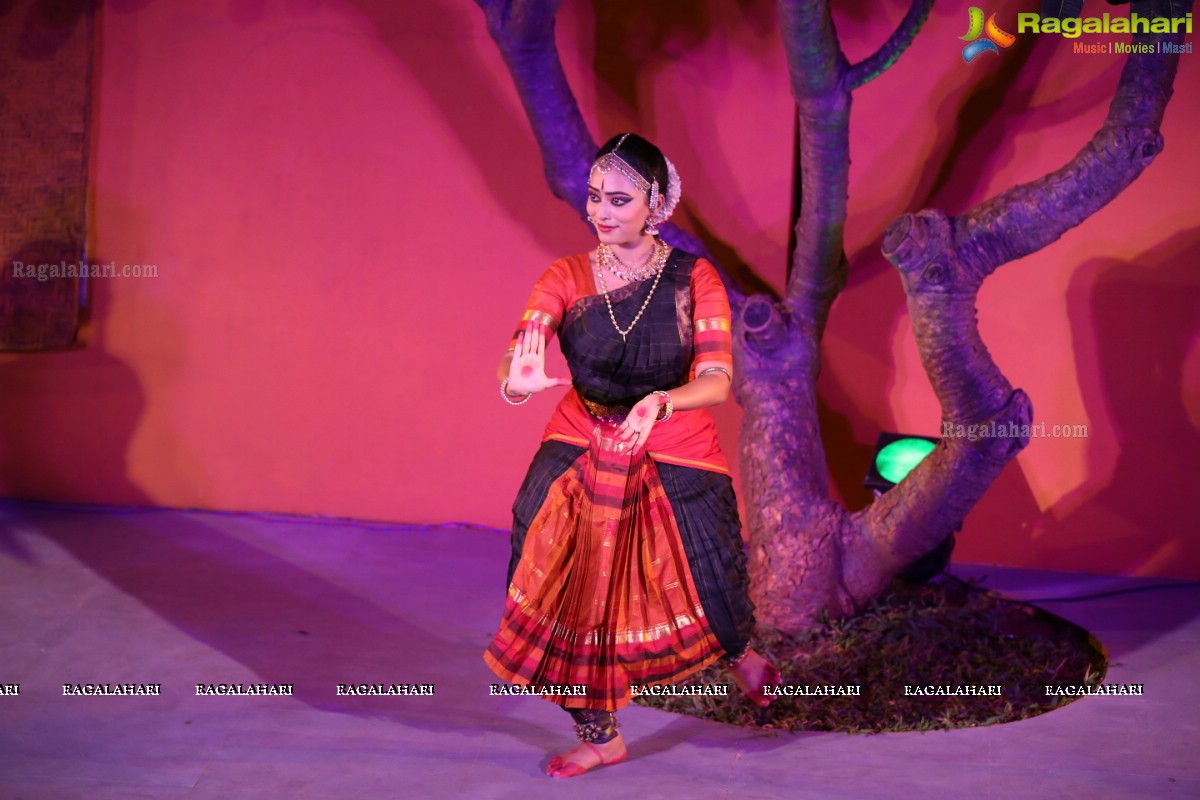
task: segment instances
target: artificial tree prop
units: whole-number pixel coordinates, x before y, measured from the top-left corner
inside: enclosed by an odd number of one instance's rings
[[[849,184],[850,114],[853,91],[883,73],[911,43],[927,19],[934,0],[915,0],[894,33],[872,56],[852,65],[843,54],[827,0],[778,0],[778,11],[799,128],[796,167],[802,194],[795,222],[796,242],[784,296],[748,295],[724,274],[734,312],[735,396],[743,408],[740,460],[746,504],[752,594],[760,623],[789,634],[804,631],[820,617],[853,615],[884,590],[898,572],[951,535],[1003,469],[1028,442],[1028,437],[948,437],[897,486],[860,511],[852,513],[830,497],[830,481],[818,422],[816,384],[820,368],[820,343],[831,306],[848,279],[844,235]],[[982,281],[1000,266],[1044,248],[1113,199],[1143,171],[1164,147],[1160,127],[1180,56],[1155,45],[1153,52],[1129,54],[1105,122],[1071,161],[1046,176],[1003,192],[957,215],[932,208],[898,217],[883,235],[883,253],[900,271],[921,359],[951,430],[994,423],[998,429],[1019,431],[1032,420],[1031,400],[1006,379],[979,336],[975,306]],[[585,216],[587,171],[596,148],[562,69],[553,31],[561,0],[476,0],[512,77],[537,140],[551,192]],[[661,234],[670,243],[704,255],[708,250],[693,236],[668,223]],[[1181,33],[1134,33],[1134,43],[1183,42]],[[1159,4],[1133,1],[1131,12],[1151,18]],[[1180,17],[1192,8],[1186,1],[1172,8]]]

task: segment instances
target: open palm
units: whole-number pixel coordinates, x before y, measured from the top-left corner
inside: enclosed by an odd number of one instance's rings
[[[513,394],[530,394],[554,387],[571,384],[568,378],[549,378],[545,372],[545,334],[541,326],[531,321],[518,336],[512,359],[509,368],[507,390]]]

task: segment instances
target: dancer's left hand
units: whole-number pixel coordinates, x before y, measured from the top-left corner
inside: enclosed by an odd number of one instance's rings
[[[645,445],[653,428],[658,416],[661,402],[660,395],[652,394],[645,397],[633,406],[629,414],[617,429],[617,437],[629,447],[628,455],[632,456],[637,454]]]

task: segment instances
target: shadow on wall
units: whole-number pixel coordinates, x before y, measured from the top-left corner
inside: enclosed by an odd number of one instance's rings
[[[639,131],[653,141],[660,138],[654,123],[675,114],[710,120],[715,132],[717,108],[682,106],[677,98],[656,93],[662,75],[684,56],[701,49],[711,38],[720,38],[722,51],[735,52],[740,59],[751,61],[773,57],[778,39],[776,4],[768,0],[739,0],[734,10],[709,3],[693,3],[686,14],[680,12],[680,5],[593,0],[593,72],[603,104],[598,111],[600,140],[637,119]],[[736,249],[715,234],[712,220],[720,220],[722,228],[744,245],[763,242],[765,232],[742,226],[738,221],[749,218],[744,211],[745,198],[736,192],[709,191],[700,199],[687,200],[688,175],[681,175],[686,195],[673,222],[698,237],[720,265],[746,293],[776,294],[755,264],[748,264]],[[675,137],[666,154],[676,161],[683,161],[680,148],[704,155],[688,159],[702,165],[709,185],[738,186],[733,167],[722,151],[710,148],[688,135],[705,128],[679,124],[672,131]],[[777,66],[782,74],[787,70],[782,60]],[[763,47],[762,38],[771,39],[771,46]],[[735,16],[741,25],[728,25]]]
[[[95,574],[191,638],[238,662],[264,682],[296,683],[298,700],[332,712],[398,720],[434,731],[450,724],[502,731],[547,748],[544,732],[501,718],[479,720],[481,654],[488,638],[480,632],[478,641],[442,636],[426,617],[430,602],[454,609],[468,581],[478,588],[479,575],[467,573],[432,584],[403,580],[401,608],[389,608],[237,538],[224,526],[188,514],[131,509],[99,511],[25,504],[8,506],[7,512],[44,535]],[[125,455],[146,411],[146,394],[133,369],[104,349],[104,324],[111,298],[104,283],[98,282],[96,335],[86,350],[4,357],[0,364],[0,472],[9,496],[36,497],[28,487],[55,487],[55,495],[87,495],[76,484],[98,479],[105,502],[146,509],[158,504],[128,475]],[[431,665],[437,680],[463,691],[442,691],[418,704],[397,704],[394,698],[337,698],[333,686],[361,679],[430,682]],[[0,557],[34,563],[35,555],[8,526],[0,526]],[[40,429],[21,425],[20,420],[48,416],[44,407],[34,415],[29,403],[46,403],[51,396],[58,412]],[[67,466],[43,455],[71,451],[75,459]],[[71,359],[69,369],[54,359]],[[166,347],[175,344],[168,329]]]
[[[1089,423],[1083,467],[1088,482],[1042,511],[1016,461],[1008,465],[965,523],[964,536],[989,535],[989,550],[1004,553],[1005,563],[1026,563],[1067,570],[1086,562],[1091,572],[1116,575],[1155,575],[1189,577],[1189,566],[1200,560],[1200,543],[1193,534],[1200,525],[1200,514],[1191,498],[1194,479],[1200,472],[1200,362],[1200,280],[1192,267],[1200,258],[1200,229],[1191,228],[1152,248],[1134,260],[1094,259],[1074,270],[1066,295],[1075,353],[1074,374],[1078,376]],[[1034,438],[1028,448],[1055,448],[1062,439]]]
[[[167,481],[176,485],[179,497],[206,497],[212,475],[191,453],[187,433],[175,431],[179,424],[169,403],[160,401],[155,409],[147,407],[147,398],[156,395],[145,382],[172,387],[187,356],[187,339],[174,314],[135,288],[128,288],[133,278],[99,278],[88,280],[89,304],[80,311],[79,346],[59,351],[0,354],[0,484],[0,497],[149,507],[163,505],[163,497],[149,497],[130,470],[130,454],[134,445],[159,452]],[[115,316],[125,338],[140,335],[154,342],[154,358],[142,364],[142,375],[112,351],[109,340],[117,284],[122,284],[121,299],[125,313]],[[109,263],[102,252],[90,256],[89,263]],[[147,427],[161,433],[151,442],[144,435]],[[76,283],[52,280],[46,283]]]
[[[382,45],[404,66],[409,76],[424,86],[428,98],[440,110],[448,129],[457,139],[499,207],[504,208],[516,226],[531,233],[548,252],[567,252],[578,246],[579,230],[559,224],[548,224],[548,220],[569,220],[573,215],[547,192],[513,203],[514,190],[524,191],[531,179],[526,160],[511,156],[532,147],[532,139],[526,119],[513,114],[505,101],[486,88],[496,80],[492,69],[470,45],[472,37],[467,30],[449,30],[462,15],[464,5],[483,22],[482,12],[471,3],[454,4],[441,0],[427,0],[418,7],[377,0],[351,0],[350,4],[375,25]],[[441,35],[414,36],[414,31],[437,30]]]
[[[995,69],[980,73],[963,94],[958,88],[962,77],[951,70],[929,92],[930,98],[944,98],[936,105],[937,131],[953,131],[952,135],[937,142],[931,168],[923,173],[910,201],[912,210],[933,206],[958,215],[982,200],[990,178],[1007,168],[1017,158],[1020,136],[1034,135],[1107,108],[1112,101],[1125,60],[1109,59],[1103,69],[1096,69],[1087,83],[1068,91],[1060,91],[1066,78],[1049,70],[1058,46],[1052,37],[1020,36]],[[1097,128],[1083,129],[1074,148],[1083,149]],[[1019,182],[1042,177],[1038,172],[1020,176]],[[1041,98],[1058,90],[1060,96],[1051,102]],[[1103,116],[1097,116],[1097,127]]]
[[[141,506],[151,503],[127,475],[126,452],[145,409],[145,393],[134,370],[105,349],[100,317],[89,331],[86,309],[79,339],[87,345],[69,350],[0,355],[0,472],[0,496],[38,500],[65,497],[84,502],[100,501]],[[94,281],[92,309],[100,316],[108,306],[108,293],[102,281]],[[27,420],[50,420],[35,427],[28,425]],[[71,453],[69,461],[61,455]]]
[[[450,725],[502,732],[545,750],[554,739],[550,732],[500,716],[480,719],[479,709],[485,669],[481,657],[490,635],[480,630],[449,635],[429,619],[429,608],[460,609],[464,603],[501,603],[503,587],[496,585],[494,598],[479,592],[481,570],[495,567],[481,555],[459,557],[475,566],[428,583],[408,574],[425,564],[396,561],[399,608],[386,607],[370,595],[357,593],[230,534],[231,525],[208,523],[196,515],[144,509],[159,505],[128,473],[126,456],[147,412],[145,390],[134,370],[105,349],[106,323],[113,304],[110,283],[95,283],[95,336],[82,351],[0,356],[0,476],[7,496],[38,499],[33,487],[49,487],[53,494],[88,501],[88,486],[100,486],[96,501],[134,507],[101,511],[29,504],[9,504],[4,513],[26,524],[0,526],[0,556],[38,566],[35,554],[21,541],[29,527],[48,538],[92,572],[189,637],[242,664],[263,682],[296,683],[296,700],[332,712],[399,721],[434,732]],[[440,691],[419,703],[399,703],[389,697],[339,698],[333,692],[337,683],[384,680],[418,683],[436,681]],[[183,351],[178,332],[165,320],[150,316],[163,350],[164,378]],[[422,538],[415,545],[457,552],[444,541]],[[51,420],[43,427],[29,427],[20,421],[35,418]],[[72,453],[70,463],[52,460],[55,453]],[[461,541],[462,531],[449,531],[443,535]],[[226,675],[212,675],[212,683],[229,679]]]
[[[1046,514],[1045,532],[1034,545],[1052,563],[1071,562],[1075,550],[1056,547],[1058,541],[1090,541],[1103,552],[1129,554],[1110,564],[1113,572],[1128,574],[1183,574],[1174,565],[1200,562],[1200,542],[1194,534],[1200,526],[1200,512],[1192,496],[1200,469],[1200,399],[1184,380],[1187,358],[1195,359],[1200,337],[1200,280],[1194,266],[1200,262],[1200,228],[1190,228],[1149,249],[1134,260],[1100,259],[1089,261],[1073,274],[1067,295],[1077,363],[1089,419],[1110,429],[1089,435],[1089,452],[1103,441],[1116,441],[1115,468],[1104,486],[1087,485],[1062,500]],[[1089,453],[1089,475],[1104,475],[1107,458]]]
[[[352,0],[352,5],[375,25],[382,42],[414,79],[420,82],[482,177],[484,184],[516,225],[537,238],[543,248],[556,254],[577,251],[585,225],[548,224],[548,220],[567,220],[575,215],[548,192],[528,202],[511,203],[511,189],[530,185],[529,161],[504,154],[528,152],[534,143],[527,119],[484,88],[498,80],[490,64],[466,44],[472,39],[464,31],[440,38],[427,50],[414,49],[412,32],[424,25],[411,9],[376,0]],[[608,129],[624,126],[626,116],[641,118],[641,108],[654,105],[654,76],[669,65],[677,52],[724,31],[705,13],[679,14],[676,8],[636,5],[637,15],[628,13],[636,4],[595,4],[594,76],[605,106],[599,111],[601,130],[591,132],[602,141]],[[430,0],[419,13],[433,20],[427,24],[441,31],[462,13],[462,7],[442,0]],[[689,224],[683,212],[679,223],[700,233],[717,257],[736,274],[742,272],[732,249],[705,236],[704,225]],[[743,4],[742,14],[761,28],[765,19],[774,17],[773,4],[765,1]],[[484,27],[483,11],[469,4],[480,29]],[[559,37],[562,49],[571,47]],[[654,139],[653,129],[642,131]]]

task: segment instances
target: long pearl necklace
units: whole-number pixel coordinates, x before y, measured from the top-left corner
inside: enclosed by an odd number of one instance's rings
[[[627,336],[634,328],[646,310],[661,278],[663,271],[661,264],[657,271],[654,282],[644,302],[627,329],[622,330],[617,322],[610,296],[607,289],[603,271],[598,265],[595,270],[600,286],[601,292],[605,300],[611,321],[616,331],[621,335],[623,342],[627,341]],[[665,266],[665,256],[662,262]]]

